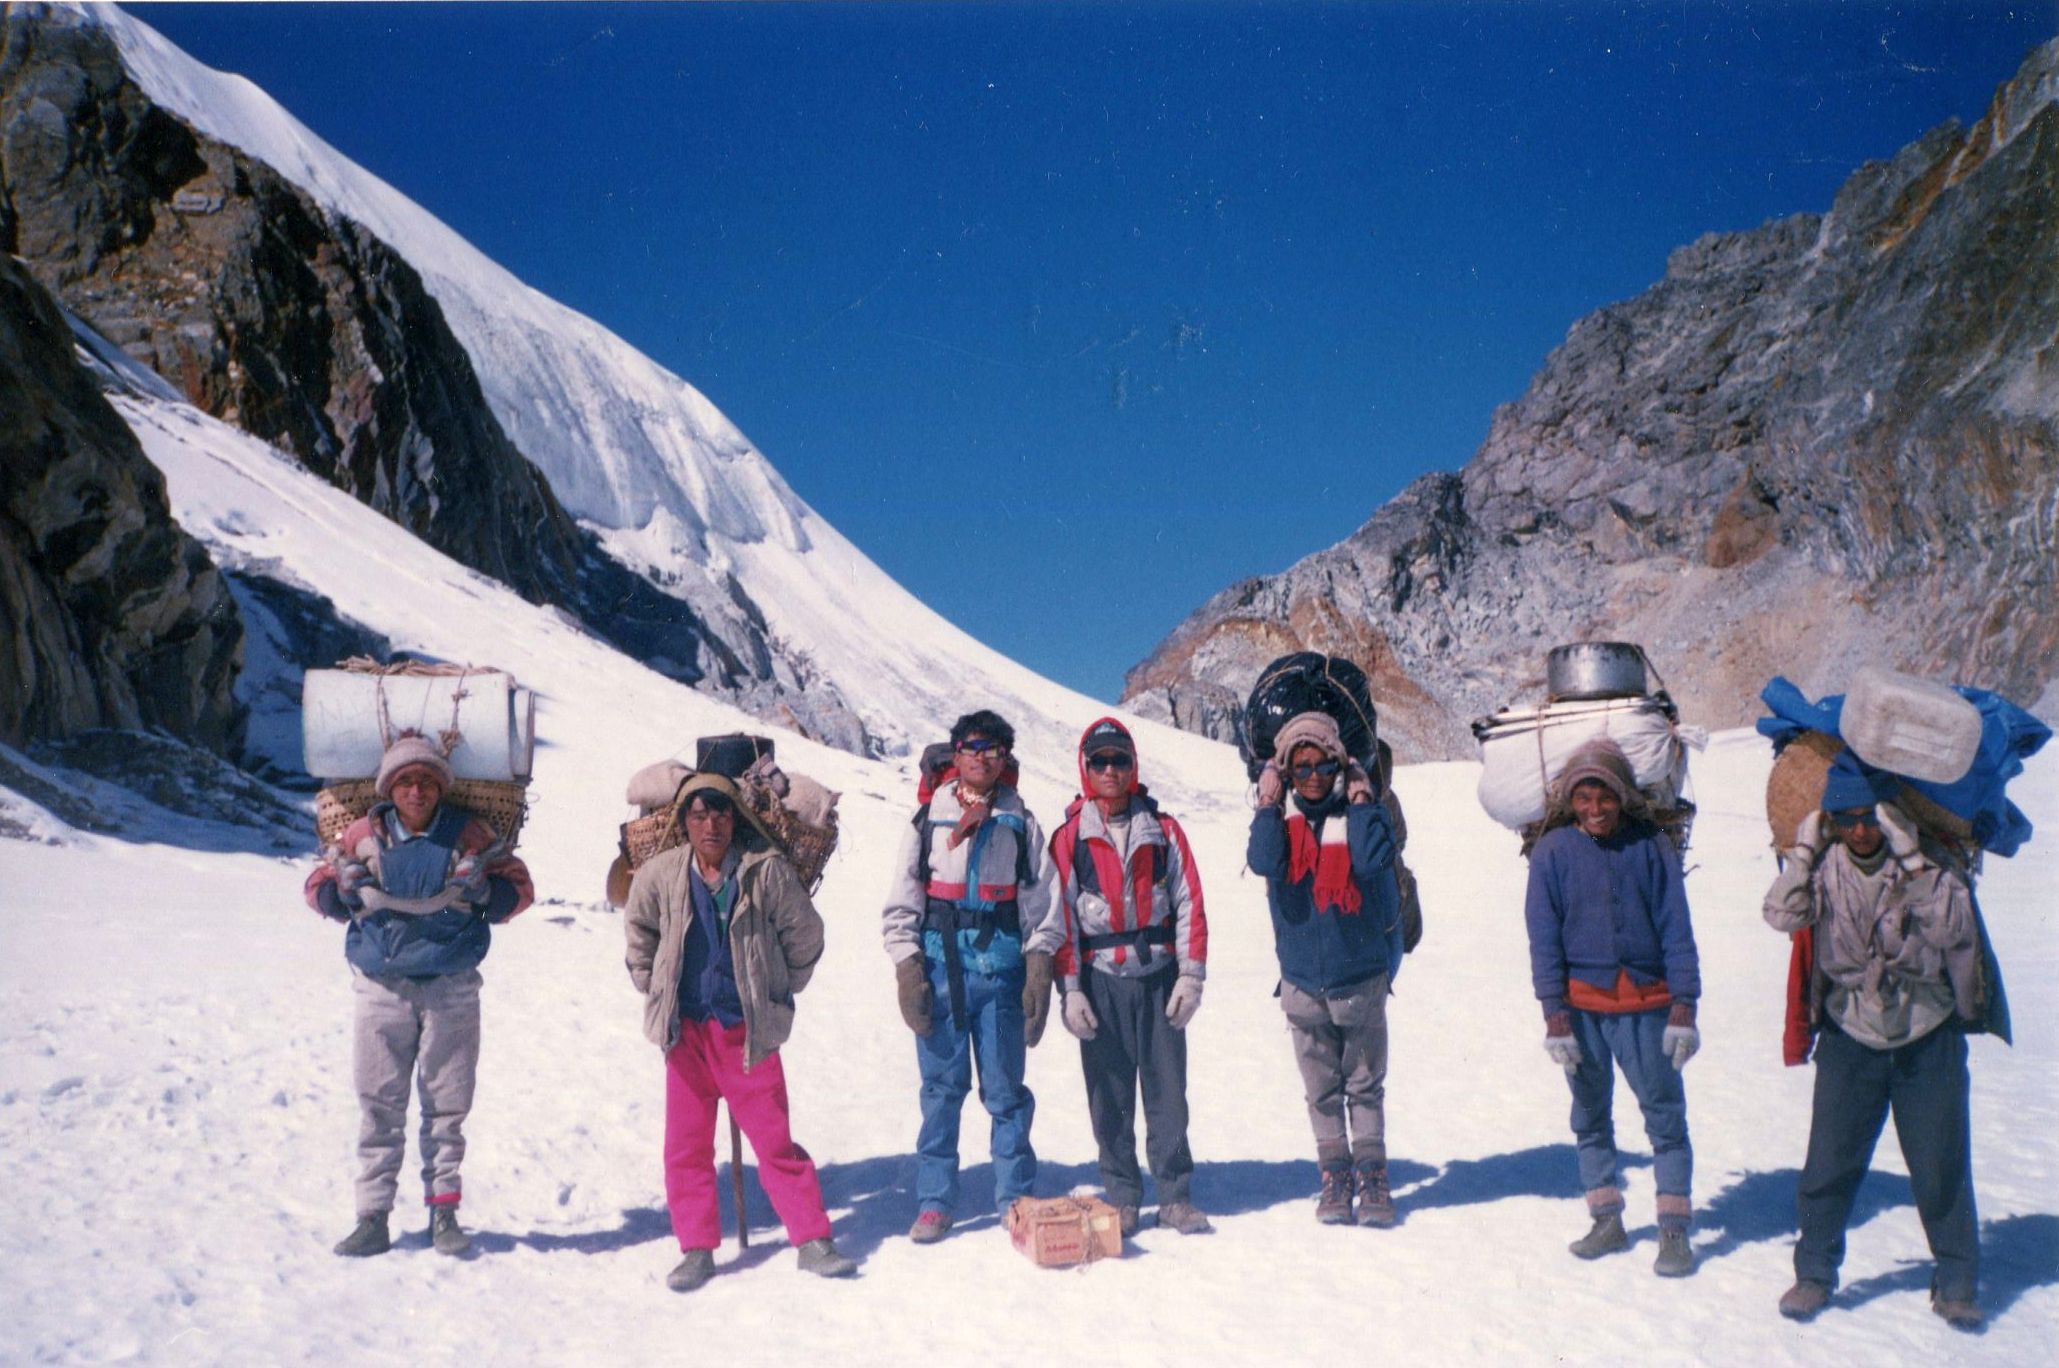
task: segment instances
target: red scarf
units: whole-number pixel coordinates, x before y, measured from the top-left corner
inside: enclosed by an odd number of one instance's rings
[[[1350,856],[1347,842],[1348,824],[1341,816],[1325,823],[1320,844],[1305,815],[1293,811],[1286,818],[1289,847],[1289,876],[1295,884],[1314,872],[1313,902],[1318,911],[1335,910],[1346,915],[1358,915],[1362,906],[1361,894],[1351,875]]]

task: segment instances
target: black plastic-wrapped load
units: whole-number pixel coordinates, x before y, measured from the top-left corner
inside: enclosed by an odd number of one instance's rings
[[[774,755],[774,743],[771,738],[743,733],[735,733],[718,736],[698,738],[695,769],[701,772],[712,772],[733,780],[739,778],[760,758]]]
[[[1274,739],[1280,727],[1292,717],[1307,711],[1322,711],[1338,721],[1342,740],[1351,757],[1370,770],[1378,743],[1376,717],[1366,673],[1350,660],[1314,652],[1299,652],[1276,659],[1262,672],[1247,701],[1240,744],[1249,777],[1254,779],[1274,753]]]

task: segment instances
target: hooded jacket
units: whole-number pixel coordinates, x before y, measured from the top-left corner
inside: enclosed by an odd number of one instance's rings
[[[1112,826],[1098,799],[1082,796],[1068,807],[1066,818],[1052,837],[1051,854],[1064,930],[1054,964],[1064,988],[1075,989],[1086,966],[1120,977],[1145,977],[1176,963],[1180,974],[1205,977],[1207,927],[1202,886],[1189,843],[1176,819],[1161,811],[1141,783],[1140,761],[1130,769],[1126,835]],[[1082,795],[1091,790],[1086,762],[1089,736],[1119,731],[1135,758],[1134,740],[1115,718],[1096,719],[1082,734],[1077,757]],[[1086,945],[1087,939],[1150,930],[1154,935],[1096,949]]]
[[[783,1045],[791,1034],[797,993],[806,986],[824,950],[824,924],[788,858],[739,822],[737,840],[745,843],[736,871],[738,890],[730,916],[729,947],[744,1019],[746,1068],[753,1067]],[[688,933],[694,916],[692,889],[694,853],[683,844],[657,854],[636,871],[625,910],[626,964],[633,984],[645,998],[644,1025],[646,1037],[668,1053],[680,1036],[679,989]]]

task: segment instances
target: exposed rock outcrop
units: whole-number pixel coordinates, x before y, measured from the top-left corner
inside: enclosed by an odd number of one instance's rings
[[[0,742],[15,746],[106,728],[156,728],[219,752],[232,752],[240,737],[243,716],[232,695],[244,633],[227,588],[203,547],[179,529],[170,514],[161,477],[76,357],[72,334],[57,303],[14,258],[0,254]]]
[[[457,560],[507,584],[530,601],[561,606],[617,646],[673,676],[762,710],[780,709],[823,740],[862,750],[866,733],[848,709],[768,634],[762,613],[733,579],[713,576],[666,592],[616,561],[568,514],[489,409],[471,361],[413,266],[358,224],[333,214],[268,166],[193,129],[153,103],[130,77],[106,31],[79,15],[38,5],[8,7],[0,62],[0,247],[16,253],[68,308],[176,386],[193,404],[275,445]]]
[[[1757,688],[1780,672],[1813,692],[1841,691],[1855,664],[1872,659],[2039,702],[2059,672],[2059,136],[2059,40],[2035,50],[1970,132],[1949,124],[1849,178],[1829,211],[1703,238],[1673,253],[1664,279],[1637,297],[1580,319],[1520,400],[1497,410],[1487,440],[1460,474],[1423,477],[1344,542],[1277,574],[1219,592],[1128,675],[1126,703],[1226,739],[1257,669],[1286,649],[1322,649],[1357,656],[1373,674],[1385,732],[1414,757],[1469,754],[1466,720],[1520,696],[1541,695],[1545,651],[1561,641],[1620,638],[1642,642],[1693,720],[1728,727],[1758,716]]]

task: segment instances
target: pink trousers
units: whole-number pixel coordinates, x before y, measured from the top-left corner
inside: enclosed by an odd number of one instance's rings
[[[667,1072],[664,1159],[667,1199],[672,1226],[682,1250],[718,1248],[721,1238],[715,1159],[717,1101],[725,1101],[756,1156],[760,1183],[795,1246],[831,1234],[814,1161],[791,1137],[788,1100],[782,1063],[776,1051],[746,1073],[744,1066],[745,1027],[723,1028],[718,1022],[683,1020],[680,1039],[666,1057]]]

